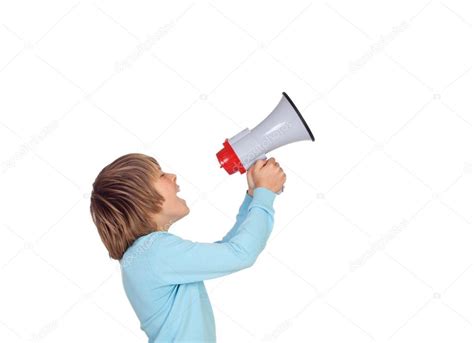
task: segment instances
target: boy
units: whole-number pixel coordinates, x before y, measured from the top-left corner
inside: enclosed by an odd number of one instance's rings
[[[176,184],[176,175],[162,170],[155,158],[135,153],[122,156],[103,168],[94,182],[91,197],[91,216],[110,257],[120,261],[123,285],[127,296],[140,321],[140,327],[147,335],[150,342],[189,342],[216,341],[214,315],[203,280],[220,277],[252,266],[265,246],[274,224],[273,202],[277,192],[281,190],[286,180],[286,175],[274,158],[259,160],[247,171],[248,188],[232,229],[219,241],[212,243],[200,243],[186,240],[168,232],[170,225],[188,214],[190,210],[184,200],[177,196],[180,187]]]

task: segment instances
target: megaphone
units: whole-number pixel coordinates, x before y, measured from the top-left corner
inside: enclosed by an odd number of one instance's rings
[[[216,155],[221,167],[230,175],[238,171],[242,174],[258,160],[267,158],[265,154],[281,146],[298,141],[310,140],[314,142],[314,137],[309,127],[300,112],[291,99],[284,91],[283,96],[278,104],[270,114],[259,124],[251,130],[246,128],[234,136],[223,143],[224,147]]]

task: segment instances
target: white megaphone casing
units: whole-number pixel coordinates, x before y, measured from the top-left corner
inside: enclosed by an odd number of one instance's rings
[[[222,166],[230,175],[238,171],[242,174],[255,162],[260,159],[266,159],[265,154],[281,146],[298,141],[310,140],[314,142],[314,137],[309,127],[293,102],[284,91],[283,95],[279,103],[271,113],[259,124],[251,130],[246,128],[234,136],[223,143],[224,147],[216,155],[222,169]]]

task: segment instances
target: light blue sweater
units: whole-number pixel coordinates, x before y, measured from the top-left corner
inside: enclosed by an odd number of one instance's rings
[[[222,240],[211,243],[201,243],[183,239],[168,232],[154,232],[138,238],[127,250],[120,261],[123,285],[127,296],[140,322],[140,327],[148,335],[149,343],[160,342],[216,342],[215,322],[211,304],[203,280],[217,278],[252,266],[266,245],[274,224],[274,211],[273,204],[276,193],[262,187],[254,189],[253,197],[246,193],[237,215],[235,224]]]

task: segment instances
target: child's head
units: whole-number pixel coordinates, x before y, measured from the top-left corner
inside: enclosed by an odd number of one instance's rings
[[[120,157],[102,169],[93,184],[90,209],[91,214],[100,236],[109,253],[110,258],[121,259],[127,248],[139,237],[155,231],[167,231],[172,223],[187,215],[189,211],[185,201],[177,196],[179,188],[176,183],[176,175],[164,172],[154,158],[143,154],[133,153]]]

